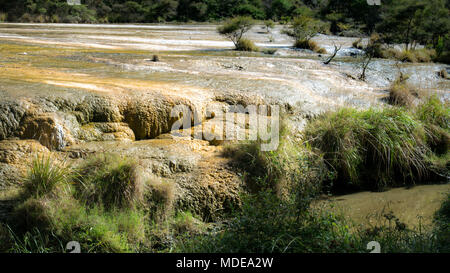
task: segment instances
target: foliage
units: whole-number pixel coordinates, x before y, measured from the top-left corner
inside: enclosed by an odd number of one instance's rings
[[[240,44],[244,34],[247,32],[254,26],[255,22],[251,17],[237,17],[228,21],[223,25],[218,27],[217,30],[219,34],[223,35],[232,41],[235,45],[238,50],[239,43]],[[245,43],[248,45],[248,42]]]
[[[284,32],[295,39],[296,43],[299,41],[303,41],[307,42],[317,34],[320,32],[325,30],[325,25],[319,20],[307,16],[301,15],[303,16],[296,17],[293,21],[289,29],[285,29]]]

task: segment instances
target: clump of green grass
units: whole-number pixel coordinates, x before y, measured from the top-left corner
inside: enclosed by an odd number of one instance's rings
[[[425,130],[421,123],[413,118],[407,111],[399,108],[389,108],[381,110],[373,109],[362,111],[344,108],[334,113],[327,113],[322,115],[309,123],[305,130],[305,136],[313,147],[318,148],[324,155],[325,161],[338,173],[333,185],[338,188],[353,188],[379,190],[389,186],[395,186],[416,183],[426,176],[428,170],[426,161],[428,149],[425,143]]]
[[[106,208],[127,207],[131,207],[136,205],[142,201],[145,181],[138,169],[137,163],[128,158],[112,154],[102,155],[89,159],[81,166],[79,171],[80,175],[78,180],[77,187],[81,199],[85,201],[88,205],[99,204]]]
[[[446,130],[450,130],[450,108],[448,104],[441,102],[439,98],[434,95],[425,100],[424,102],[419,105],[416,111],[416,115],[418,119],[427,124],[430,124],[438,126]]]
[[[47,194],[51,192],[59,185],[64,184],[68,180],[70,175],[70,171],[68,167],[63,163],[61,163],[55,160],[50,156],[38,155],[33,161],[27,176],[24,183],[24,194],[28,196],[34,196],[38,197]]]
[[[450,109],[447,103],[441,102],[439,98],[435,95],[428,98],[418,105],[417,109],[415,111],[416,118],[422,122],[428,132],[427,143],[433,153],[429,158],[433,168],[435,169],[435,173],[443,177],[449,177],[450,173],[449,169],[450,161],[450,154],[449,150],[450,146],[450,129],[449,125],[450,117]]]
[[[254,42],[246,38],[242,38],[237,42],[236,46],[236,50],[241,51],[254,52],[258,52],[259,50],[259,49],[254,43]]]
[[[248,190],[253,193],[266,190],[274,190],[281,199],[291,199],[302,209],[308,206],[310,201],[319,193],[322,188],[322,182],[329,173],[321,157],[314,153],[307,147],[300,142],[293,140],[285,121],[282,121],[280,133],[280,144],[277,150],[273,151],[261,151],[261,141],[254,141],[227,146],[224,151],[225,156],[233,158],[237,168],[240,168],[244,173],[244,177]]]

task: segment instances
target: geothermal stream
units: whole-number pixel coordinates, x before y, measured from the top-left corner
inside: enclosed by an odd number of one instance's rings
[[[213,219],[218,211],[227,209],[226,204],[238,199],[242,179],[229,167],[228,160],[221,156],[221,141],[194,139],[186,132],[170,132],[177,118],[170,115],[174,106],[183,104],[200,116],[196,125],[210,128],[207,134],[217,134],[211,126],[222,121],[205,114],[207,109],[216,113],[225,112],[235,105],[278,105],[294,114],[294,123],[300,131],[307,119],[323,112],[345,106],[360,108],[383,107],[389,85],[397,78],[399,71],[393,61],[376,59],[369,67],[366,82],[358,80],[360,71],[359,50],[351,48],[354,38],[319,35],[314,39],[331,54],[334,44],[341,44],[342,48],[337,57],[329,66],[322,63],[328,54],[321,55],[305,50],[291,49],[292,40],[282,33],[280,25],[267,34],[259,25],[247,35],[260,47],[278,49],[274,55],[259,53],[239,53],[232,50],[233,44],[217,34],[215,25],[102,25],[38,24],[0,24],[0,163],[0,189],[18,185],[28,163],[36,153],[51,153],[75,163],[94,153],[112,152],[137,158],[148,176],[166,180],[176,185],[177,206],[193,208],[204,217]],[[410,75],[408,82],[418,88],[434,91],[444,100],[449,100],[450,85],[448,80],[440,78],[437,72],[449,66],[437,64],[400,64],[400,72]],[[247,125],[239,124],[236,131],[247,131]],[[152,62],[153,55],[158,55],[160,61]]]

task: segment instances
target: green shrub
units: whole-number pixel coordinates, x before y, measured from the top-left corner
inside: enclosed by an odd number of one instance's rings
[[[253,196],[246,197],[242,209],[226,226],[221,227],[208,234],[197,236],[189,242],[184,242],[182,252],[219,253],[302,253],[325,252],[349,252],[352,246],[343,238],[350,238],[348,228],[341,224],[341,220],[331,213],[318,213],[311,210],[299,215],[295,206],[282,201],[275,195],[269,192],[262,192]]]
[[[447,50],[442,53],[442,54],[437,57],[436,57],[434,61],[437,62],[443,63],[446,64],[450,64],[450,51]]]
[[[49,156],[40,156],[38,155],[33,161],[27,176],[25,179],[24,186],[25,195],[30,196],[41,196],[51,192],[59,185],[66,183],[70,177],[70,170],[66,167],[64,163],[60,163]]]
[[[380,110],[374,109],[363,111],[345,108],[333,113],[327,113],[320,116],[309,123],[305,130],[305,136],[311,145],[323,152],[326,161],[337,173],[334,188],[384,189],[384,187],[408,184],[413,184],[423,179],[428,172],[426,158],[428,149],[425,144],[425,135],[423,125],[403,109],[393,108]]]
[[[302,15],[297,17],[292,21],[291,25],[288,29],[284,29],[283,32],[288,35],[294,38],[295,42],[294,46],[296,47],[309,49],[309,47],[299,47],[300,43],[303,43],[303,46],[309,46],[308,43],[312,38],[320,32],[325,32],[327,27],[326,24],[321,21],[305,15]]]
[[[136,205],[142,201],[145,181],[138,169],[137,163],[128,158],[112,154],[105,154],[87,160],[80,168],[79,172],[80,174],[77,185],[80,198],[90,205],[95,204],[99,204],[107,208],[116,208],[131,207]]]

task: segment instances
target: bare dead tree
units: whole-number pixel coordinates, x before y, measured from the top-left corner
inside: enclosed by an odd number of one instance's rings
[[[363,69],[359,79],[365,81],[366,79],[366,72],[369,65],[375,55],[377,50],[381,45],[381,39],[379,35],[375,34],[373,34],[370,39],[369,43],[365,49],[365,52],[362,63],[362,67]]]
[[[327,65],[336,57],[337,53],[341,50],[342,46],[341,44],[338,48],[335,44],[334,46],[334,51],[332,55],[323,63],[326,65]]]
[[[369,65],[373,57],[373,54],[367,53],[364,55],[363,62],[363,66],[362,64],[363,69],[361,74],[359,78],[360,80],[365,81],[366,79],[366,72],[367,68]]]

